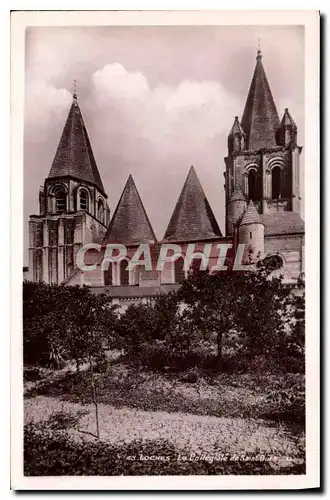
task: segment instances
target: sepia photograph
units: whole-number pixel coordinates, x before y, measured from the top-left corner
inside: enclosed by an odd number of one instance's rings
[[[21,49],[11,57],[20,61],[20,85],[21,153],[22,212],[21,320],[14,347],[22,353],[14,362],[22,414],[17,423],[22,453],[21,474],[25,481],[49,480],[53,490],[64,477],[172,476],[166,488],[175,489],[173,476],[231,478],[231,489],[236,489],[240,476],[255,478],[260,488],[285,487],[285,475],[301,487],[299,480],[308,477],[306,440],[309,424],[317,430],[318,385],[317,320],[312,314],[316,302],[304,305],[310,278],[305,249],[305,220],[309,213],[309,199],[319,195],[310,179],[311,170],[318,172],[318,155],[312,164],[314,142],[308,143],[308,117],[318,117],[319,103],[310,100],[307,50],[313,49],[318,62],[318,12],[305,11],[306,24],[278,12],[279,22],[270,13],[245,19],[238,13],[219,16],[216,22],[193,22],[160,23],[145,15],[146,23],[105,22],[99,12],[98,24],[84,22],[92,12],[70,24],[70,13],[61,12],[63,23],[37,21],[20,24]],[[306,419],[307,383],[315,386],[313,415]],[[314,228],[306,223],[306,249]],[[316,71],[312,85],[316,97],[319,75]],[[309,465],[317,478],[316,457]],[[305,313],[311,311],[308,328]],[[307,371],[307,360],[315,364]]]

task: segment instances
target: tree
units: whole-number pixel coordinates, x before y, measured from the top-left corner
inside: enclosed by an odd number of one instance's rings
[[[116,331],[117,335],[117,340],[118,346],[125,349],[133,355],[139,351],[144,343],[152,340],[154,335],[155,327],[155,312],[151,304],[134,304],[129,306],[121,316],[118,322]]]
[[[219,271],[212,274],[206,271],[193,271],[184,282],[178,293],[179,298],[186,306],[193,321],[198,327],[202,335],[210,335],[213,331],[217,334],[218,362],[222,364],[222,346],[223,336],[235,329],[246,341],[246,350],[250,357],[260,353],[269,355],[278,351],[288,339],[287,332],[294,303],[291,289],[283,284],[282,279],[271,275],[278,265],[272,258],[258,263],[254,270],[235,271],[230,268],[226,271]]]
[[[246,349],[250,356],[261,354],[268,356],[279,354],[281,346],[285,343],[290,322],[289,311],[292,304],[292,289],[283,283],[283,276],[278,276],[273,272],[278,270],[279,264],[276,258],[269,257],[264,260],[258,262],[254,271],[248,273],[245,277],[244,293],[241,294],[239,301],[240,312],[237,317],[238,328],[244,333],[247,339]]]
[[[25,349],[25,361],[32,360],[45,363],[47,356],[49,361],[55,361],[58,368],[61,362],[71,359],[75,360],[78,372],[82,361],[87,361],[89,367],[92,397],[95,406],[96,418],[97,437],[99,438],[99,426],[97,396],[95,381],[95,368],[98,360],[114,338],[115,325],[117,320],[116,312],[117,306],[111,305],[111,298],[104,294],[98,295],[92,294],[88,287],[39,284],[31,283],[24,283],[23,288],[24,345]],[[39,357],[31,355],[31,347],[38,347],[39,341],[42,347],[36,350]]]
[[[165,340],[168,333],[175,329],[177,312],[179,307],[177,295],[173,292],[168,294],[161,294],[155,298],[152,303],[144,304],[134,304],[129,306],[121,316],[117,324],[118,344],[122,347],[131,352],[135,353],[139,351],[144,343],[149,343],[158,340]]]
[[[240,287],[242,290],[245,280],[244,276],[240,273],[230,272],[219,272],[212,274],[206,271],[200,271],[196,270],[189,274],[188,278],[184,281],[181,288],[178,293],[179,299],[186,305],[187,309],[186,315],[189,315],[193,323],[199,330],[202,336],[208,336],[214,332],[216,333],[218,352],[217,350],[218,361],[220,365],[222,361],[222,340],[225,333],[237,326],[237,318],[239,311],[238,300],[240,293]]]
[[[153,333],[154,338],[161,340],[165,340],[167,335],[171,332],[175,330],[178,322],[179,310],[179,303],[178,294],[175,292],[171,292],[167,294],[161,294],[157,296],[153,304],[153,307],[155,319],[154,334]]]
[[[117,306],[111,305],[111,298],[105,294],[99,295],[93,295],[88,287],[55,285],[48,285],[41,283],[32,283],[26,282],[23,286],[23,315],[25,362],[35,361],[45,363],[49,362],[49,357],[61,359],[75,359],[78,371],[80,363],[89,355],[89,344],[86,338],[86,331],[97,331],[97,348],[101,347],[98,342],[102,342],[102,349],[114,339],[115,324],[117,320],[116,310]],[[34,353],[32,347],[36,348]]]

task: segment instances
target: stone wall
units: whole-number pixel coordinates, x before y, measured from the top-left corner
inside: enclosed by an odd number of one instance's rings
[[[67,279],[74,272],[76,265],[76,256],[79,248],[84,244],[95,242],[101,243],[106,231],[106,227],[89,214],[83,211],[80,211],[74,214],[67,214],[49,215],[45,217],[35,216],[31,216],[29,223],[29,279],[32,281],[43,281],[47,283],[60,283]]]
[[[273,255],[277,254],[281,256],[284,262],[284,271],[286,274],[288,279],[292,279],[296,280],[303,271],[304,251],[304,235],[277,235],[279,236],[267,237],[265,239],[265,253],[268,255]]]

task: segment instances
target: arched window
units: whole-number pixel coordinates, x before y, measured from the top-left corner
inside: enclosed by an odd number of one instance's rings
[[[109,266],[107,270],[104,270],[104,284],[105,286],[110,285],[114,284],[113,283],[112,264],[113,266],[112,262],[109,262]]]
[[[80,210],[90,211],[89,210],[89,199],[87,191],[85,189],[81,189],[79,193],[79,206]]]
[[[103,202],[100,198],[99,200],[98,203],[98,218],[100,222],[104,224],[104,207]]]
[[[181,283],[184,281],[185,277],[185,272],[183,268],[184,264],[184,260],[181,256],[180,258],[176,260],[174,266],[175,264],[174,272],[175,270],[175,282],[177,283]]]
[[[66,211],[66,192],[63,186],[59,186],[54,189],[55,201],[55,209],[56,213],[60,213]]]
[[[279,166],[275,166],[272,170],[272,199],[277,199],[281,197],[281,169]]]
[[[251,169],[248,174],[248,198],[251,200],[257,200],[258,198],[258,183],[257,172],[255,169]]]
[[[127,260],[122,260],[120,263],[120,285],[129,285],[129,271],[125,268],[127,268],[128,262]]]

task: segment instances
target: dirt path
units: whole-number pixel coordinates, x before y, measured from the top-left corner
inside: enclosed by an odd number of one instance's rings
[[[270,454],[276,456],[279,464],[288,465],[288,461],[297,455],[299,442],[281,426],[275,429],[269,426],[262,420],[203,416],[180,413],[170,413],[159,411],[152,412],[132,409],[125,407],[119,409],[105,404],[99,404],[101,439],[110,442],[124,441],[129,442],[136,439],[167,439],[172,442],[178,447],[187,449],[194,453],[211,453],[218,452],[234,454]],[[87,413],[79,419],[78,429],[95,433],[95,411],[93,405],[67,402],[54,398],[41,396],[25,400],[25,422],[48,420],[56,411],[76,413],[83,410]],[[95,439],[72,428],[71,433],[76,438]]]

